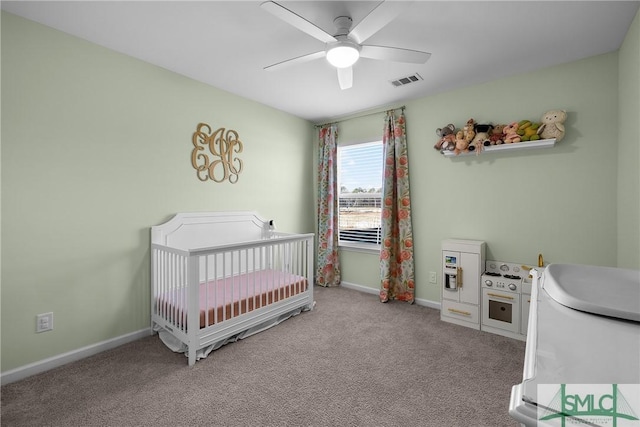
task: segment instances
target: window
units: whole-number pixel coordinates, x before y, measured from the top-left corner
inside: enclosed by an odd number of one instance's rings
[[[339,238],[341,246],[357,246],[374,247],[380,245],[381,223],[381,206],[383,163],[383,145],[381,141],[362,143],[338,147],[338,168]]]

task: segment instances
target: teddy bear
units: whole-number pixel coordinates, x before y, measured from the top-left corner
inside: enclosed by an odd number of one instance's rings
[[[455,148],[456,141],[455,140],[455,136],[452,132],[451,134],[448,134],[441,138],[439,142],[440,146],[440,151],[453,151]]]
[[[503,138],[503,129],[504,129],[506,125],[500,124],[496,125],[494,125],[493,128],[490,133],[489,136],[490,145],[499,145],[504,143]]]
[[[517,132],[520,136],[522,141],[532,141],[539,140],[540,136],[536,133],[541,123],[532,122],[528,120],[523,120],[519,122],[519,127]]]
[[[444,127],[436,129],[436,133],[440,138],[436,144],[434,145],[434,149],[441,151],[452,151],[455,147],[455,127],[453,124],[449,124]]]
[[[503,136],[503,141],[505,144],[516,143],[521,141],[521,137],[517,133],[519,126],[519,122],[514,122],[505,126],[503,130],[504,138]]]
[[[537,134],[543,139],[551,139],[555,138],[557,143],[564,138],[565,130],[564,123],[567,117],[567,114],[565,110],[551,110],[544,113],[541,120],[542,123],[538,129]]]
[[[470,151],[476,151],[478,154],[482,149],[483,147],[489,145],[490,141],[489,134],[493,126],[489,124],[475,124],[474,129],[475,135],[469,147]]]
[[[468,147],[469,145],[465,137],[464,132],[463,130],[459,130],[456,134],[455,141],[455,148],[454,152],[457,156],[458,155],[463,152],[467,152],[468,151]]]

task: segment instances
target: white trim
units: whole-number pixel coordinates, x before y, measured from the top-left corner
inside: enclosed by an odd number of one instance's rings
[[[94,344],[23,366],[0,374],[0,384],[3,385],[21,380],[34,375],[62,366],[71,362],[77,361],[136,340],[152,335],[151,327],[127,334]]]
[[[362,285],[341,281],[341,286],[350,289],[370,294],[378,295],[380,290]],[[423,299],[415,298],[415,304],[439,310],[441,309],[441,303],[439,302]]]
[[[343,281],[341,281],[341,286],[350,289],[370,294],[378,295],[380,290],[366,286]]]
[[[441,310],[441,304],[440,302],[423,299],[416,298],[415,301],[416,304],[419,305],[439,310]]]
[[[474,155],[499,151],[510,150],[532,149],[539,148],[552,148],[556,142],[556,138],[548,139],[533,141],[523,141],[519,143],[503,144],[483,147],[481,152],[477,153],[474,151],[460,153],[459,156]],[[458,156],[452,151],[443,151],[442,154],[446,157]]]

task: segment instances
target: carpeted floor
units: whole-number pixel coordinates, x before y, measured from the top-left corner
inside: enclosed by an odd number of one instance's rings
[[[342,288],[315,288],[316,309],[285,321],[276,327],[220,349],[190,368],[184,355],[171,353],[156,336],[152,336],[24,380],[3,386],[1,390],[1,426],[407,426],[517,426],[507,413],[511,386],[521,381],[525,343],[519,341],[439,321],[439,310],[396,302],[380,304],[376,296]]]

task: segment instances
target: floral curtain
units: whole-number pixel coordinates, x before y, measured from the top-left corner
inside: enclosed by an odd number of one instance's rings
[[[406,126],[403,108],[401,115],[396,120],[394,111],[390,111],[386,114],[383,134],[384,156],[383,197],[381,232],[382,242],[380,256],[381,280],[380,301],[385,302],[393,299],[414,303],[414,266],[413,243],[409,186],[408,156],[405,130]]]
[[[316,284],[323,286],[339,286],[341,279],[338,252],[338,216],[337,183],[337,126],[333,124],[320,128],[319,135],[318,178],[317,216],[318,220],[318,242],[316,276]]]

